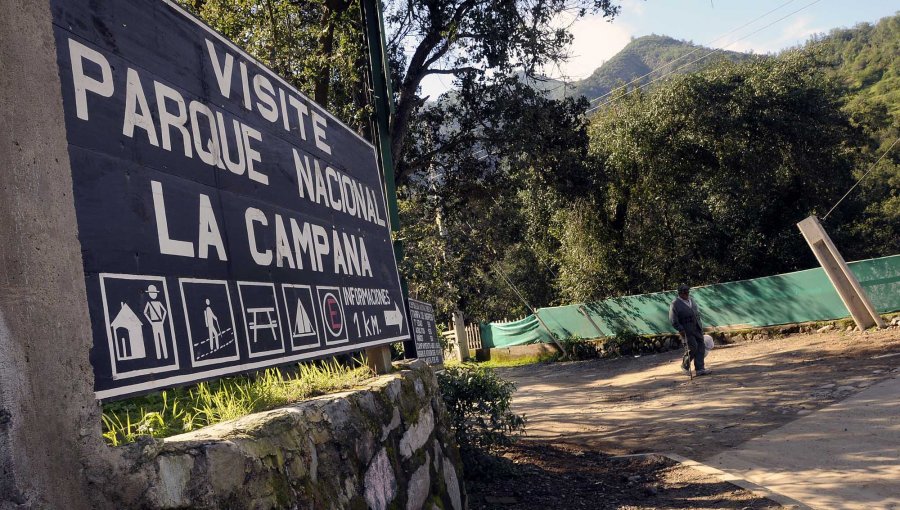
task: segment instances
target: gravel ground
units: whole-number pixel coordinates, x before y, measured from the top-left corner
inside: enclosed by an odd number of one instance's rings
[[[658,509],[765,509],[782,508],[777,504],[735,486],[681,465],[665,457],[657,456],[623,459],[592,451],[587,451],[576,445],[541,441],[524,441],[504,452],[502,457],[507,469],[499,469],[491,480],[467,481],[470,510],[515,509],[542,510],[550,508],[569,509],[608,509],[631,510]]]
[[[616,460],[613,456],[649,452],[672,452],[700,461],[847,397],[885,379],[900,376],[900,328],[865,333],[835,332],[794,335],[716,347],[706,359],[712,375],[690,379],[679,371],[680,352],[580,362],[549,363],[499,370],[502,376],[518,384],[513,407],[528,418],[527,438],[503,453],[502,460],[509,469],[500,469],[491,480],[468,481],[472,509],[503,508],[532,509],[542,508],[640,509],[661,508],[712,508],[747,509],[780,508],[775,503],[659,456]]]

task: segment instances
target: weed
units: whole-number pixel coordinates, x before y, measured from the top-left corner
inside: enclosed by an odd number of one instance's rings
[[[547,353],[545,354],[538,354],[514,358],[508,359],[493,359],[482,362],[477,362],[478,366],[486,368],[504,368],[530,365],[540,363],[556,361],[559,357],[559,353]]]
[[[294,375],[286,375],[276,368],[268,369],[255,375],[225,378],[212,382],[204,382],[187,389],[181,388],[127,400],[105,404],[103,415],[103,437],[113,446],[136,441],[141,436],[161,438],[186,432],[209,425],[295,402],[318,395],[357,386],[373,375],[362,360],[357,361],[358,368],[345,366],[333,360],[301,364]]]

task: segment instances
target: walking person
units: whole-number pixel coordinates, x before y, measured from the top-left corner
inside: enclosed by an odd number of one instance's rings
[[[682,345],[686,347],[681,367],[685,373],[690,374],[692,360],[698,376],[706,375],[711,373],[704,367],[705,347],[699,310],[697,304],[690,296],[690,287],[682,284],[678,289],[678,295],[671,304],[669,312],[669,319],[673,327],[677,330],[682,341]]]
[[[219,350],[219,339],[221,335],[221,332],[217,316],[214,313],[210,305],[210,300],[206,298],[205,302],[206,306],[204,310],[204,321],[208,331],[208,340],[210,343],[210,353]]]

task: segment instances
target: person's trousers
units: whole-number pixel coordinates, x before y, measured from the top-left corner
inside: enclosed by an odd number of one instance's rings
[[[682,367],[688,369],[690,368],[691,359],[693,360],[694,366],[697,371],[704,370],[705,346],[703,339],[702,334],[699,335],[691,333],[686,333],[686,343],[687,343],[684,356],[683,355]]]

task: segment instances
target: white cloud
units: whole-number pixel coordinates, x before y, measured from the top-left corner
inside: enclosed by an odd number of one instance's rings
[[[564,76],[573,79],[582,79],[588,76],[605,61],[615,55],[631,41],[634,31],[631,27],[618,21],[609,22],[601,16],[588,16],[572,23],[570,18],[566,24],[570,24],[569,29],[574,37],[570,48],[568,61],[559,64],[558,68],[545,70],[547,74],[554,77]]]
[[[620,4],[621,8],[621,12],[627,12],[631,16],[643,16],[645,12],[646,0],[621,0]]]

